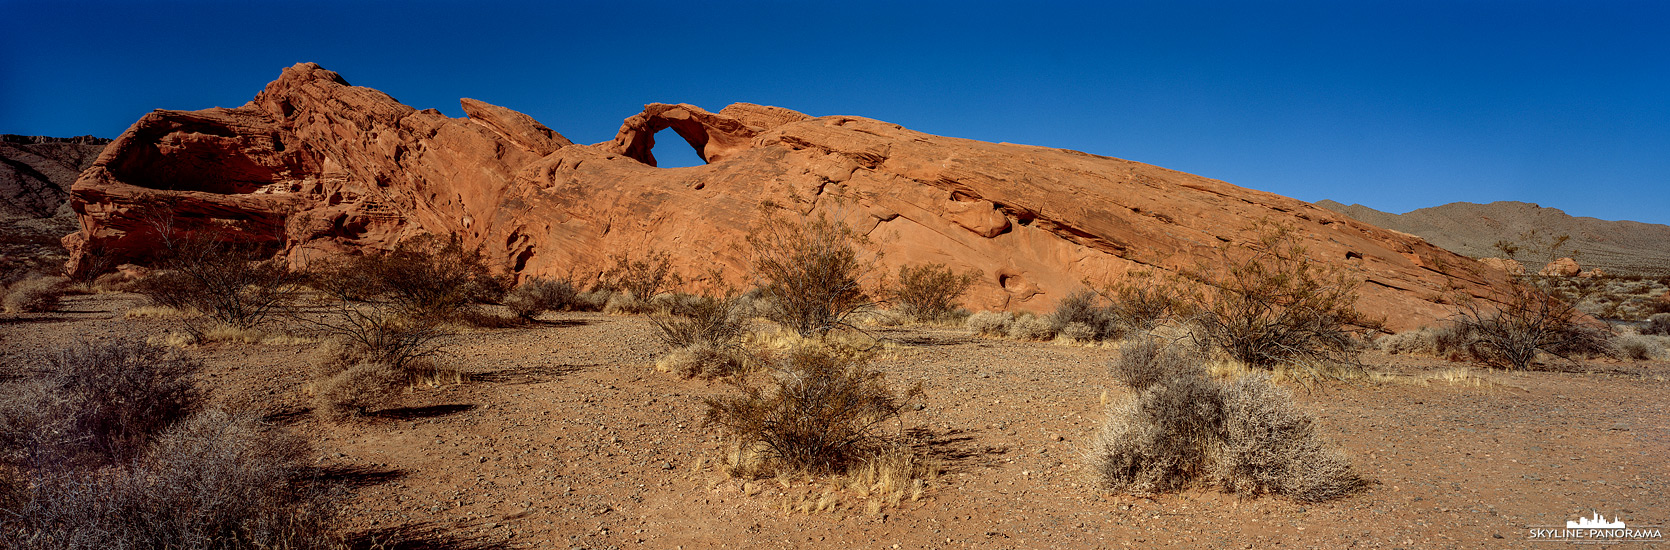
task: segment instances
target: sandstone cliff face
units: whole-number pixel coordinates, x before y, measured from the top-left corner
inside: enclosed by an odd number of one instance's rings
[[[767,201],[798,213],[820,213],[841,219],[869,235],[884,252],[882,270],[908,263],[936,262],[984,273],[967,304],[975,308],[1044,310],[1087,281],[1113,283],[1140,271],[1175,272],[1251,240],[1250,223],[1264,219],[1295,227],[1315,261],[1345,265],[1366,276],[1362,305],[1398,328],[1418,326],[1448,313],[1436,300],[1456,285],[1476,296],[1505,281],[1504,274],[1410,236],[1377,228],[1297,200],[1149,165],[1074,151],[933,136],[876,120],[847,116],[812,117],[781,108],[736,104],[714,113],[689,105],[654,104],[625,120],[615,140],[579,146],[521,113],[466,98],[464,120],[410,108],[375,90],[350,86],[338,75],[312,64],[298,64],[242,107],[189,112],[158,111],[144,117],[111,145],[75,185],[72,200],[83,230],[65,238],[75,255],[69,269],[86,269],[80,258],[96,249],[141,261],[155,237],[139,208],[147,203],[168,203],[179,230],[209,230],[270,241],[296,261],[392,244],[424,231],[460,234],[470,246],[481,246],[509,272],[526,275],[596,272],[611,254],[657,248],[672,252],[691,275],[718,266],[734,281],[747,281],[745,235]],[[664,170],[653,165],[654,134],[671,128],[709,164]]]

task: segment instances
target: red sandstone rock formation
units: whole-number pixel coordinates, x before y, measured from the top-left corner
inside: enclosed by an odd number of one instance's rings
[[[1478,296],[1506,280],[1504,274],[1405,234],[1383,230],[1300,201],[1136,162],[1066,150],[934,136],[851,115],[814,117],[775,107],[735,104],[715,114],[690,105],[653,104],[624,122],[614,141],[578,146],[523,114],[470,99],[463,100],[466,119],[410,108],[375,90],[350,86],[336,74],[309,63],[288,68],[250,103],[233,109],[153,112],[116,140],[74,186],[72,202],[84,229],[65,238],[75,255],[69,269],[85,269],[84,255],[101,248],[121,260],[143,260],[156,236],[138,213],[148,201],[170,204],[179,231],[209,230],[270,242],[293,260],[391,245],[423,232],[453,233],[486,250],[505,270],[524,276],[599,269],[612,254],[657,248],[675,253],[682,268],[693,274],[718,266],[735,281],[746,281],[745,235],[766,200],[796,213],[820,213],[841,219],[867,234],[885,253],[880,269],[932,261],[984,273],[968,300],[971,307],[1043,310],[1086,282],[1117,282],[1137,271],[1175,272],[1249,242],[1251,222],[1268,219],[1297,229],[1314,260],[1348,266],[1366,277],[1360,305],[1401,329],[1431,322],[1449,311],[1437,302],[1455,284]],[[709,163],[687,168],[658,169],[650,152],[655,131],[671,128]]]
[[[1526,271],[1525,267],[1521,262],[1511,259],[1492,257],[1488,257],[1477,260],[1482,264],[1495,269],[1499,269],[1512,276],[1524,275]]]
[[[1554,260],[1543,267],[1537,274],[1541,276],[1551,276],[1570,277],[1579,275],[1582,271],[1580,265],[1572,258],[1567,257]]]

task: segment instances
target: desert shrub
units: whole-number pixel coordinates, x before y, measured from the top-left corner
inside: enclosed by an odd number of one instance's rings
[[[669,305],[667,313],[651,316],[651,322],[658,329],[657,336],[670,347],[677,348],[703,344],[717,348],[732,347],[746,330],[746,319],[738,312],[738,300],[729,294],[720,296],[694,296]]]
[[[319,370],[319,374],[330,373],[314,380],[314,412],[325,420],[340,421],[363,415],[387,403],[412,383],[413,374],[407,369],[383,363],[367,362],[356,362],[334,372],[324,369]],[[418,364],[408,363],[409,368]]]
[[[848,318],[869,305],[871,300],[862,287],[860,279],[869,271],[871,262],[861,261],[858,246],[866,240],[844,224],[819,215],[805,220],[790,220],[768,213],[763,222],[747,236],[754,253],[753,265],[763,297],[770,299],[775,305],[765,312],[768,319],[803,336],[819,335],[838,328],[851,328]]]
[[[1007,312],[979,311],[972,314],[965,322],[965,327],[974,333],[984,336],[1006,336],[1015,319],[1014,313]]]
[[[1652,360],[1664,354],[1664,348],[1650,336],[1631,334],[1621,334],[1613,338],[1612,347],[1619,358],[1631,360]]]
[[[1080,290],[1069,295],[1058,302],[1056,308],[1046,319],[1050,325],[1052,332],[1059,332],[1069,325],[1078,324],[1091,330],[1088,338],[1073,338],[1077,340],[1104,340],[1120,332],[1118,320],[1111,308],[1099,303],[1103,301],[1100,294],[1090,290]]]
[[[1510,369],[1527,369],[1534,363],[1539,353],[1546,353],[1569,360],[1578,356],[1610,353],[1610,336],[1605,330],[1585,324],[1585,316],[1568,302],[1551,296],[1543,291],[1532,281],[1525,281],[1512,286],[1499,301],[1486,305],[1475,299],[1460,300],[1460,313],[1452,320],[1457,332],[1467,336],[1467,348],[1475,358],[1491,366]]]
[[[1035,341],[1049,340],[1055,337],[1056,333],[1055,328],[1049,320],[1027,313],[1016,318],[1009,326],[1007,337],[1018,340]]]
[[[109,548],[232,549],[286,548],[290,549],[335,548],[341,545],[329,532],[332,509],[321,486],[311,483],[306,461],[309,450],[300,439],[260,422],[255,416],[210,411],[197,415],[158,436],[142,458],[98,474],[39,477],[23,491],[0,521],[0,545],[12,548],[104,549]]]
[[[1262,224],[1255,227],[1259,233],[1250,256],[1237,261],[1225,253],[1225,263],[1220,269],[1198,268],[1189,274],[1202,285],[1185,297],[1204,338],[1236,360],[1253,367],[1267,369],[1282,363],[1311,368],[1327,364],[1357,365],[1357,344],[1352,327],[1377,324],[1365,319],[1355,308],[1355,290],[1362,281],[1343,271],[1309,259],[1289,227]]]
[[[315,288],[348,301],[386,301],[395,305],[408,316],[447,319],[457,318],[473,304],[497,302],[503,298],[509,286],[509,278],[492,274],[480,249],[466,249],[458,236],[424,235],[400,242],[391,250],[321,264],[310,269],[308,279]]]
[[[901,266],[898,276],[897,287],[892,290],[892,299],[897,305],[901,313],[925,321],[936,321],[950,316],[957,309],[957,300],[967,292],[977,278],[977,272],[959,274],[943,264],[928,264],[917,266]]]
[[[531,319],[542,313],[549,311],[558,311],[574,308],[578,301],[578,291],[575,284],[570,279],[554,279],[538,277],[532,277],[523,281],[504,296],[503,303],[513,314],[525,319]]]
[[[737,382],[741,395],[705,399],[707,421],[723,428],[737,444],[762,454],[767,470],[820,474],[845,472],[852,466],[884,453],[891,440],[882,427],[899,419],[908,402],[922,395],[920,384],[899,395],[886,386],[881,373],[871,370],[864,360],[811,347],[800,347],[769,362],[770,378],[764,385],[747,380]]]
[[[185,357],[142,342],[119,340],[107,343],[76,342],[69,347],[33,361],[39,366],[23,378],[0,385],[2,396],[0,447],[5,452],[5,461],[20,468],[53,469],[103,465],[127,461],[139,455],[150,438],[196,412],[202,399],[192,379],[200,365]]]
[[[1348,495],[1364,485],[1363,480],[1353,472],[1349,458],[1326,444],[1315,432],[1314,418],[1296,407],[1290,392],[1271,384],[1267,374],[1259,373],[1221,385],[1218,392],[1222,400],[1223,434],[1211,452],[1209,475],[1224,491],[1251,496],[1263,493],[1279,494],[1302,502],[1320,502]]]
[[[441,340],[451,334],[432,319],[410,317],[388,308],[372,307],[358,307],[348,304],[342,304],[324,316],[307,320],[331,338],[333,343],[322,350],[326,356],[336,355],[336,362],[342,364],[365,362],[381,363],[400,368],[413,361],[437,355],[442,346]]]
[[[1057,331],[1057,338],[1071,342],[1077,342],[1079,343],[1097,341],[1097,330],[1087,324],[1074,322],[1066,324]]]
[[[67,287],[71,280],[63,277],[35,276],[14,283],[4,290],[3,305],[4,310],[9,313],[46,312],[57,309],[61,297],[68,292]]]
[[[133,284],[133,290],[146,296],[153,305],[200,312],[206,317],[207,325],[188,324],[189,331],[200,332],[205,326],[226,325],[241,328],[255,327],[282,309],[301,278],[292,272],[284,259],[271,256],[271,252],[259,244],[218,240],[210,236],[187,234],[165,239],[159,268]]]
[[[1089,458],[1105,489],[1140,494],[1176,490],[1201,481],[1218,485],[1226,491],[1252,495],[1268,492],[1303,501],[1325,500],[1351,493],[1363,484],[1351,471],[1349,461],[1315,435],[1312,418],[1292,406],[1290,394],[1269,385],[1269,378],[1261,373],[1223,384],[1207,378],[1201,357],[1144,336],[1124,342],[1112,367],[1115,378],[1133,388],[1134,394],[1109,407],[1107,420],[1091,444]]]
[[[682,282],[681,277],[672,270],[672,256],[664,251],[649,250],[642,257],[634,258],[624,254],[614,256],[612,266],[602,274],[600,283],[603,288],[628,295],[640,302],[648,302],[664,290],[679,286]]]
[[[1133,280],[1127,283],[1112,286],[1102,294],[1110,300],[1107,308],[1110,317],[1115,320],[1124,333],[1149,331],[1174,316],[1180,307],[1173,295],[1175,291],[1171,286],[1148,284],[1150,275],[1146,273],[1133,275]],[[1104,337],[1117,337],[1119,334],[1109,334]]]
[[[1670,335],[1670,313],[1657,313],[1652,315],[1647,319],[1647,323],[1640,330],[1641,334],[1646,335]]]

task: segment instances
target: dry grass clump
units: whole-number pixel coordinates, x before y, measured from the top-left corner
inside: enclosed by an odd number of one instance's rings
[[[1068,338],[1075,341],[1098,341],[1110,338],[1122,332],[1118,319],[1110,306],[1097,304],[1102,301],[1102,295],[1090,290],[1081,290],[1071,294],[1059,301],[1055,310],[1048,316],[1047,321],[1055,333],[1063,332],[1070,325],[1079,325]]]
[[[1619,358],[1631,360],[1652,360],[1664,356],[1664,349],[1660,343],[1652,337],[1638,334],[1621,334],[1613,338],[1611,346]]]
[[[957,310],[957,301],[971,286],[978,276],[978,272],[957,273],[943,264],[928,264],[917,266],[901,266],[898,276],[897,285],[891,292],[891,300],[896,304],[899,313],[919,321],[934,322],[950,317]]]
[[[651,321],[658,330],[657,336],[672,350],[656,362],[656,369],[686,377],[714,378],[730,376],[744,372],[751,362],[741,347],[747,321],[735,296],[727,292],[721,296],[683,296],[665,303],[666,313],[652,314]]]
[[[1670,335],[1670,313],[1659,313],[1651,315],[1647,320],[1647,323],[1640,329],[1640,333],[1644,335]]]
[[[1026,341],[1048,341],[1056,336],[1055,328],[1050,320],[1028,313],[1024,313],[1014,319],[1008,328],[1007,336],[1012,339]]]
[[[716,347],[705,343],[698,343],[692,345],[673,349],[658,359],[654,367],[659,371],[672,373],[687,378],[720,378],[748,372],[751,359],[737,346]]]
[[[56,311],[62,296],[68,293],[69,279],[64,277],[38,276],[25,279],[12,284],[4,289],[0,304],[7,313],[33,313]]]
[[[972,314],[965,322],[965,327],[978,335],[992,337],[1002,337],[1008,334],[1010,326],[1014,323],[1015,315],[1011,312],[978,311]]]
[[[455,369],[442,368],[430,360],[441,351],[441,341],[449,333],[432,321],[410,318],[385,309],[373,308],[365,309],[344,305],[334,316],[314,322],[332,336],[315,356],[312,386],[316,413],[328,420],[339,421],[358,416],[384,404],[409,387],[421,384],[432,385],[463,382],[463,375]]]
[[[1200,481],[1218,486],[1226,491],[1252,495],[1268,492],[1303,501],[1325,500],[1348,494],[1363,485],[1343,455],[1325,445],[1315,434],[1311,418],[1292,406],[1291,395],[1270,385],[1269,378],[1261,373],[1221,384],[1208,378],[1198,355],[1186,353],[1143,336],[1125,341],[1113,366],[1114,377],[1133,388],[1135,394],[1110,406],[1107,422],[1093,440],[1089,458],[1105,489],[1141,494],[1176,490]]]

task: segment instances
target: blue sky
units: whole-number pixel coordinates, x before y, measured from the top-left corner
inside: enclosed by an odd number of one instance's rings
[[[1611,1],[1049,2],[535,2],[105,2],[0,0],[0,133],[115,136],[148,110],[240,106],[289,64],[311,60],[411,105],[461,116],[457,98],[471,97],[523,111],[579,143],[604,141],[647,102],[687,102],[715,111],[736,101],[784,106],[814,115],[850,114],[885,120],[931,134],[1069,148],[1145,162],[1312,201],[1327,198],[1397,212],[1456,201],[1519,200],[1557,207],[1579,216],[1670,223],[1670,2]],[[665,166],[698,162],[677,137],[665,132],[655,152]]]

